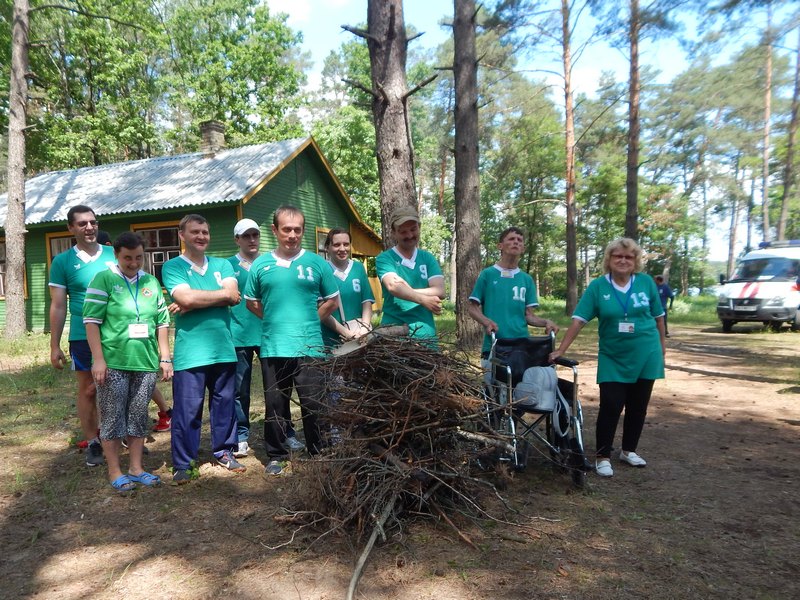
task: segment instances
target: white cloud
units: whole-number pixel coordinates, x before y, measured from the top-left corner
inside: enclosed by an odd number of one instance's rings
[[[311,15],[311,8],[309,0],[268,0],[268,4],[271,14],[280,13],[286,13],[289,17],[288,21],[289,25],[296,28],[300,28],[302,23],[308,22]]]

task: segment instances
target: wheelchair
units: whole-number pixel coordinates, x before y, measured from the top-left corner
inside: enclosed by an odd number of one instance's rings
[[[485,417],[490,428],[506,442],[499,458],[518,472],[526,468],[529,454],[535,447],[542,447],[558,470],[570,474],[574,484],[580,488],[584,485],[591,466],[585,457],[582,434],[583,418],[581,405],[578,395],[578,362],[561,357],[553,364],[549,364],[549,354],[555,350],[555,334],[523,338],[496,338],[493,333],[488,363],[484,360],[484,368],[488,369],[484,382]],[[560,378],[556,375],[557,365],[571,370],[571,379]]]

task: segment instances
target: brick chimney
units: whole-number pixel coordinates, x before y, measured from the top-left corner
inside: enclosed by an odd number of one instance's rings
[[[213,158],[215,154],[225,148],[224,126],[221,122],[214,120],[209,120],[200,123],[201,142],[200,149],[203,154],[204,158]]]

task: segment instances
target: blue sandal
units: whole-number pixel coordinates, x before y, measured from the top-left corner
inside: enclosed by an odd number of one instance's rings
[[[139,483],[146,486],[151,487],[159,485],[161,482],[160,477],[144,471],[140,475],[135,475],[130,473],[129,472],[127,476],[131,482]]]
[[[112,482],[111,483],[112,487],[120,493],[125,493],[133,491],[136,489],[136,484],[131,476],[123,474]]]

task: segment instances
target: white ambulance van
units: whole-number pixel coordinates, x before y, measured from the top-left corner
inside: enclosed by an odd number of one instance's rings
[[[795,329],[800,328],[800,240],[789,241],[762,242],[757,249],[746,254],[738,263],[732,277],[726,281],[721,281],[722,287],[718,298],[717,311],[724,332],[729,333],[736,322],[761,322],[777,331],[787,322]]]

